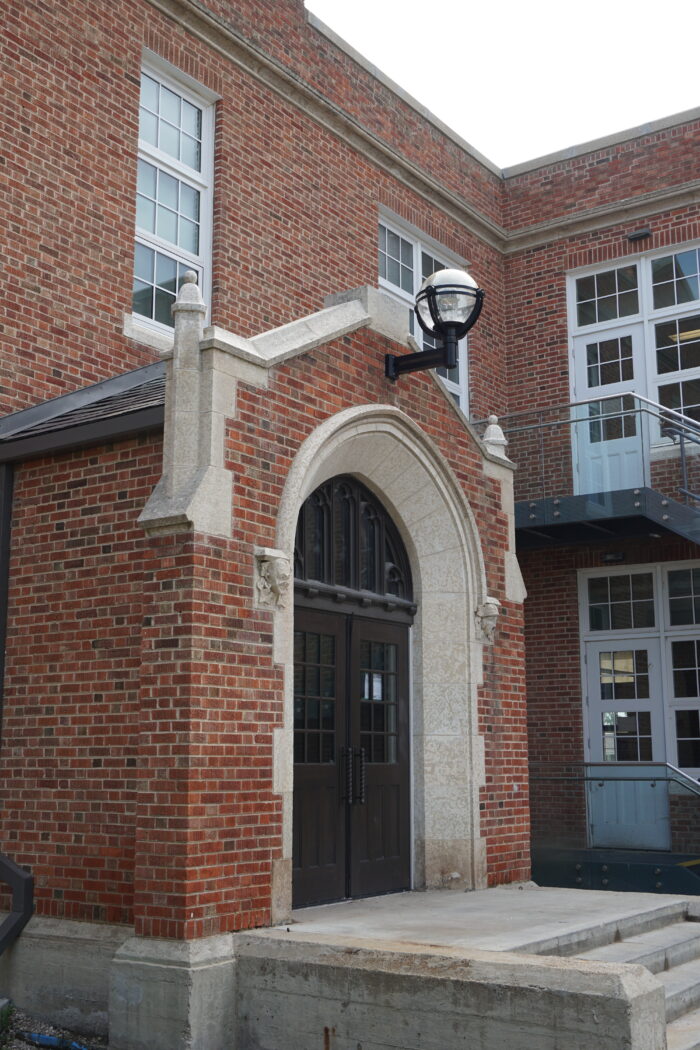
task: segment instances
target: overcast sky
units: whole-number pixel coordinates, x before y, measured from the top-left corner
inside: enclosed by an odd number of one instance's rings
[[[332,29],[494,163],[504,167],[682,111],[700,105],[700,77],[698,73],[698,41],[700,29],[700,0],[481,0],[306,0],[306,6]]]

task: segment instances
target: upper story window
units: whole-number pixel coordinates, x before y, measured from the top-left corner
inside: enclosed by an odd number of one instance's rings
[[[699,294],[700,252],[697,248],[657,258],[652,261],[653,304],[655,309],[698,301]]]
[[[141,81],[133,295],[133,314],[151,325],[173,328],[171,309],[185,272],[190,269],[196,271],[203,296],[207,302],[210,279],[212,170],[213,166],[213,95],[177,79],[178,74],[155,67],[143,70]]]
[[[378,265],[380,286],[406,304],[408,312],[408,329],[422,349],[432,349],[438,344],[435,339],[422,331],[415,321],[413,310],[416,295],[425,278],[438,270],[462,265],[460,261],[423,242],[416,236],[392,224],[381,220],[378,229]],[[436,369],[445,385],[464,412],[468,413],[467,355],[466,338],[460,342],[458,363],[455,369]]]
[[[696,246],[680,246],[676,250],[646,255],[592,273],[572,275],[571,284],[570,323],[574,364],[572,383],[572,399],[579,400],[627,391],[635,392],[700,422],[700,249]],[[654,440],[662,439],[658,427],[652,434]]]

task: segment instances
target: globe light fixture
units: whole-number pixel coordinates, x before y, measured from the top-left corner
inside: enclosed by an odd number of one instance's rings
[[[450,369],[457,366],[458,343],[476,322],[481,311],[484,295],[474,279],[464,270],[450,268],[436,271],[424,281],[416,297],[415,313],[419,324],[425,333],[443,344],[437,348],[406,355],[385,355],[385,375],[393,381],[402,373],[439,367]]]

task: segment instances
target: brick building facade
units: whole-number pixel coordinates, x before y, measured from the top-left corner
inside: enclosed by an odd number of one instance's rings
[[[632,259],[689,257],[698,230],[697,113],[502,173],[370,68],[294,1],[123,0],[108,7],[70,0],[52,6],[25,0],[4,15],[2,111],[6,265],[2,347],[0,585],[6,598],[2,723],[2,851],[36,879],[35,956],[49,976],[61,935],[86,948],[94,964],[75,979],[85,1004],[77,1021],[88,1031],[109,1025],[115,1047],[136,1048],[168,966],[188,975],[229,972],[233,932],[286,920],[293,904],[413,886],[475,888],[525,880],[530,875],[525,652],[531,758],[572,762],[585,759],[576,571],[599,565],[610,545],[566,546],[554,527],[540,528],[556,555],[529,540],[522,564],[532,597],[527,605],[514,547],[513,465],[478,420],[505,415],[520,502],[556,496],[543,482],[516,413],[586,400],[570,381],[571,348],[581,333],[567,313],[567,274],[609,274],[583,303],[615,300],[616,318],[637,317],[615,276]],[[447,265],[468,266],[486,292],[486,305],[454,372],[385,379],[384,356],[415,346],[410,306],[424,276]],[[693,563],[695,544],[654,529],[660,539],[614,537],[630,564]],[[0,963],[12,995],[31,1006],[33,994],[19,940]],[[219,1047],[225,1030],[190,1004],[181,1007],[198,1046]],[[545,459],[555,478],[575,476],[571,436],[559,430]],[[306,889],[299,871],[332,868],[335,890]],[[681,269],[669,282],[692,318],[692,274]],[[331,770],[329,781],[304,781],[319,802],[300,802],[306,766]],[[47,975],[42,993],[59,1013],[66,989]],[[392,764],[402,767],[400,783],[371,779]],[[673,406],[691,410],[691,389],[678,385]],[[618,370],[630,355],[616,332]],[[146,990],[143,1009],[131,1007],[135,987]],[[395,849],[399,867],[381,866]]]

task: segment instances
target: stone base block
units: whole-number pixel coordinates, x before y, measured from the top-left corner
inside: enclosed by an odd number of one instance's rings
[[[133,937],[120,947],[113,960],[109,1003],[110,1028],[110,1050],[231,1050],[235,1045],[235,1005],[233,935],[223,935],[186,942]]]

